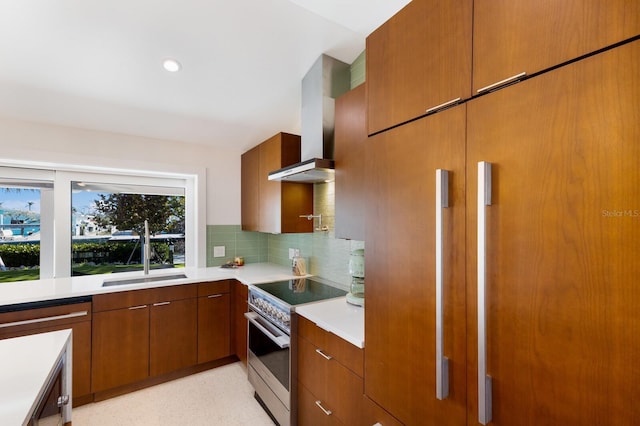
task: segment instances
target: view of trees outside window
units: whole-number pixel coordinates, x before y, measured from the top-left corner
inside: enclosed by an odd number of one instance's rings
[[[176,189],[165,188],[161,189],[127,185],[94,184],[81,182],[72,182],[72,275],[100,274],[139,270],[143,269],[144,220],[148,220],[151,243],[151,254],[150,261],[151,269],[179,267],[184,266],[185,218],[185,195],[175,195]],[[181,187],[178,192],[183,193]]]
[[[0,282],[5,282],[29,280],[37,280],[40,276],[40,205],[41,191],[37,189],[0,185]]]
[[[180,177],[92,173],[57,170],[0,166],[0,282],[26,281],[78,275],[87,275],[140,270],[144,270],[144,222],[148,222],[150,234],[150,252],[149,261],[151,269],[182,267],[186,265],[185,252],[186,217],[185,213],[186,191],[190,182]],[[64,215],[56,220],[55,214]]]

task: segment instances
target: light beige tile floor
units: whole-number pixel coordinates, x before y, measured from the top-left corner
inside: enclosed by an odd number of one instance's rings
[[[77,426],[129,426],[188,425],[192,426],[205,425],[233,425],[270,426],[274,424],[253,397],[253,389],[247,379],[244,367],[238,362],[211,370],[103,401],[74,408],[72,414],[72,425]]]

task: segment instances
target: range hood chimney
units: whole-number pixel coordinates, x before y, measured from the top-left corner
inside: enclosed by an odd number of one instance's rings
[[[334,143],[335,99],[350,89],[350,65],[323,54],[314,64],[304,77],[302,81],[301,142],[301,162],[269,173],[268,180],[307,183],[313,183],[333,181],[335,176],[333,159]]]

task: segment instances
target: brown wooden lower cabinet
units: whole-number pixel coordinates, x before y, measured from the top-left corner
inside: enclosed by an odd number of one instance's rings
[[[247,338],[248,328],[247,321],[244,315],[248,310],[248,286],[234,280],[233,285],[233,347],[237,356],[246,367],[247,363]]]
[[[145,379],[185,368],[197,364],[197,284],[192,284],[96,295],[93,299],[93,310],[92,391],[95,393],[141,381]]]
[[[339,425],[343,424],[338,419],[333,413],[327,414],[323,412],[321,407],[316,402],[322,405],[322,402],[305,387],[301,385],[298,388],[298,425],[302,426],[307,425],[322,426]]]
[[[367,395],[363,395],[362,408],[362,425],[370,426],[378,424],[385,426],[402,426],[403,424],[384,409],[366,396]]]
[[[65,329],[73,329],[73,402],[75,406],[106,398],[232,362],[234,352],[246,365],[247,327],[244,313],[247,309],[247,287],[233,279],[195,284],[189,284],[95,295],[75,304],[68,301],[52,302],[45,307],[20,309],[0,313],[0,339],[9,338]],[[231,332],[232,324],[236,338]]]
[[[222,281],[207,283],[198,284],[198,347],[197,362],[200,364],[226,357],[232,355],[231,340],[231,297],[230,293],[231,287],[231,279]]]
[[[0,330],[0,339],[4,339],[67,329],[72,329],[73,348],[72,350],[73,362],[72,372],[73,376],[73,406],[77,406],[91,401],[91,324],[92,316],[91,301],[79,303],[65,304],[39,308],[0,313],[0,322],[3,326]]]
[[[150,311],[149,362],[149,376],[155,376],[178,370],[195,365],[197,361],[197,299],[192,298],[180,300],[159,302],[152,304]]]
[[[92,371],[92,392],[98,392],[142,380],[148,377],[149,373],[149,305],[141,305],[103,312],[94,312],[93,316]]]
[[[298,346],[297,350],[298,386],[298,425],[334,424],[359,425],[365,421],[363,400],[364,390],[364,383],[362,375],[364,359],[363,350],[320,328],[305,318],[298,316]]]

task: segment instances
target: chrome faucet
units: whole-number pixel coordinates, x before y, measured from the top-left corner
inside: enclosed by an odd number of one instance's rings
[[[144,257],[143,261],[144,275],[148,275],[149,273],[150,258],[151,252],[150,240],[150,236],[148,220],[144,220],[144,251],[143,255]]]

